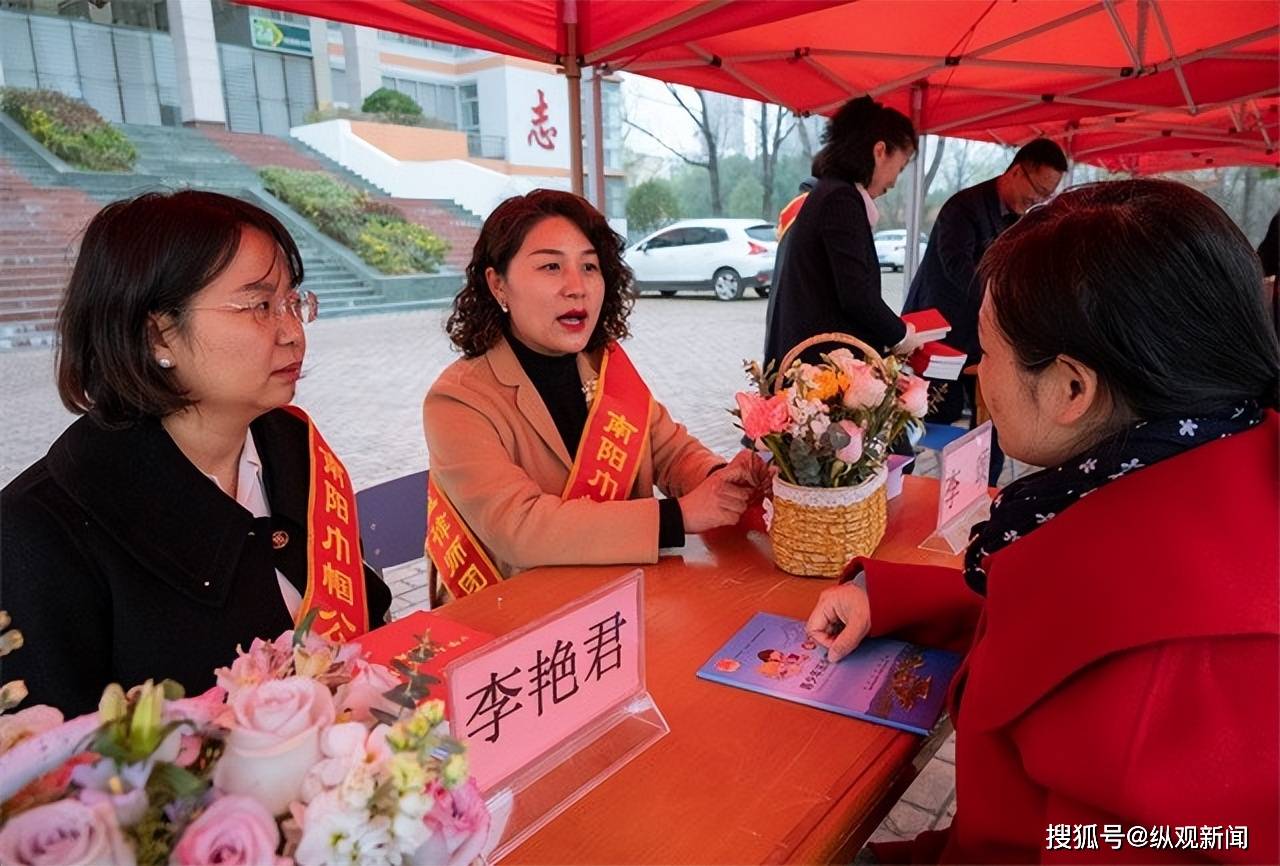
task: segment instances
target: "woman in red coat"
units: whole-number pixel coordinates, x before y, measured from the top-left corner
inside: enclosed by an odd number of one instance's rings
[[[838,660],[867,635],[887,634],[968,652],[948,697],[957,734],[957,814],[949,828],[872,850],[880,862],[1280,862],[1280,512],[1277,397],[1280,350],[1264,309],[1259,261],[1230,219],[1204,195],[1170,181],[1138,180],[1083,187],[1028,215],[993,244],[980,267],[987,294],[980,314],[981,387],[1008,454],[1046,469],[1013,482],[996,498],[990,520],[975,528],[962,571],[861,560],[852,563],[841,584],[824,592],[808,623],[810,632]]]

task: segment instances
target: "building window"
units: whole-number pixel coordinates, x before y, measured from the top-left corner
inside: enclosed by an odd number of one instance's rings
[[[383,76],[382,83],[384,87],[396,90],[409,96],[422,108],[424,116],[449,128],[457,129],[459,124],[458,91],[457,86]]]
[[[310,19],[306,16],[277,10],[258,7],[253,7],[253,14],[259,17],[303,27],[310,27]]]
[[[480,129],[480,120],[478,94],[478,86],[474,83],[462,85],[459,89],[460,127],[463,131],[471,133],[478,133]]]
[[[602,116],[604,155],[604,162],[607,169],[623,169],[622,142],[622,119],[620,82],[606,80],[602,82]]]
[[[429,40],[389,31],[378,31],[378,37],[381,42],[394,43],[426,49],[438,53],[456,57],[477,52],[476,49]]]

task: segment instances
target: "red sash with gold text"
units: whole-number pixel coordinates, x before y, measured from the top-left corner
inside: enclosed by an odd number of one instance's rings
[[[566,501],[585,497],[600,502],[627,499],[638,474],[640,462],[648,446],[649,422],[653,401],[648,388],[620,346],[612,342],[604,352],[595,395],[562,497]],[[426,552],[440,578],[455,599],[501,581],[501,574],[435,480],[429,475]]]
[[[317,611],[312,631],[330,640],[344,642],[368,632],[369,618],[354,491],[345,468],[324,440],[307,414],[297,406],[287,405],[284,409],[307,424],[310,471],[307,518],[307,589],[294,621],[296,625],[312,610]]]

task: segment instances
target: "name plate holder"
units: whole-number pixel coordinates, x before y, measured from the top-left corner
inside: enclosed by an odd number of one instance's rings
[[[451,714],[451,735],[467,744],[471,774],[489,806],[492,819],[486,859],[491,863],[499,860],[669,732],[668,724],[646,688],[643,616],[643,571],[637,569],[549,614],[491,642],[450,664],[445,671]]]
[[[962,552],[967,546],[971,529],[975,524],[988,518],[990,513],[990,500],[988,480],[992,442],[992,423],[988,421],[945,446],[939,457],[939,472],[940,484],[937,523],[935,531],[919,545],[920,549],[955,554]]]

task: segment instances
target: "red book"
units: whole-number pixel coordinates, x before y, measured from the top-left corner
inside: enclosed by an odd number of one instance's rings
[[[911,355],[908,362],[918,375],[928,379],[955,381],[961,374],[967,361],[967,353],[938,342],[928,342]]]
[[[926,342],[935,341],[943,338],[951,328],[950,324],[937,309],[932,308],[907,314],[901,317],[903,321],[915,327],[916,334]]]
[[[365,651],[370,661],[388,666],[398,675],[405,679],[403,666],[407,665],[418,673],[427,675],[441,681],[430,686],[430,698],[445,701],[447,714],[447,697],[442,670],[452,661],[492,640],[494,636],[426,611],[418,611],[367,633],[356,641]],[[425,646],[428,642],[434,653],[427,661],[417,662],[408,658],[411,652]]]

